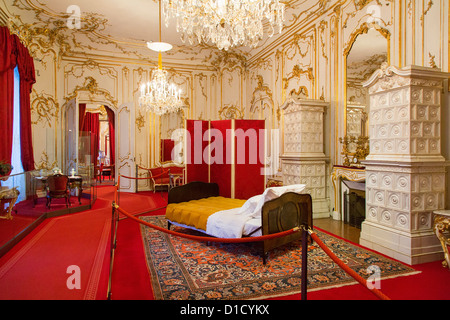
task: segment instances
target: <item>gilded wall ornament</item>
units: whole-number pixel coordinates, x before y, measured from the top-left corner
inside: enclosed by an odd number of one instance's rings
[[[40,162],[35,164],[36,170],[45,169],[50,169],[55,167],[58,165],[58,161],[56,160],[51,163],[49,161],[49,157],[46,151],[43,151],[40,160]]]
[[[248,65],[246,55],[242,54],[235,51],[223,51],[215,53],[215,59],[212,53],[207,59],[216,70],[219,70],[223,68],[232,69],[239,67],[243,70],[247,70]]]
[[[86,77],[83,85],[81,86],[77,85],[73,91],[69,96],[65,97],[66,103],[71,100],[77,97],[78,93],[84,91],[89,93],[90,99],[95,100],[93,95],[99,95],[103,96],[106,100],[112,104],[112,106],[117,106],[118,102],[107,90],[98,87],[98,83],[97,80],[92,77]]]
[[[59,103],[51,96],[44,93],[38,94],[33,88],[32,94],[31,111],[32,117],[37,120],[32,121],[32,124],[37,124],[43,121],[45,125],[51,127],[52,120],[58,118],[59,110],[60,110]]]
[[[138,115],[136,117],[136,121],[135,121],[137,129],[138,129],[140,133],[142,129],[145,125],[145,116],[142,114],[140,109],[138,107]]]
[[[313,68],[311,67],[306,68],[308,69],[302,69],[299,65],[295,65],[293,68],[293,69],[290,76],[288,77],[283,78],[283,82],[284,84],[283,88],[286,89],[288,88],[289,82],[290,80],[294,78],[298,78],[302,75],[304,74],[307,76],[308,80],[312,81],[314,84],[314,79]]]
[[[433,56],[430,52],[429,55],[429,64],[431,68],[438,69],[438,66],[436,65],[435,58],[436,58],[434,54]]]
[[[298,90],[292,89],[289,94],[289,96],[293,96],[298,97],[302,99],[307,99],[309,97],[308,90],[305,86],[300,86]]]
[[[219,109],[219,116],[220,120],[237,119],[243,119],[244,117],[244,109],[245,108],[234,105],[227,105]]]
[[[269,87],[269,86],[264,84],[264,80],[262,76],[260,75],[256,75],[257,81],[257,87],[254,89],[251,102],[251,106],[253,106],[257,100],[257,96],[259,92],[259,99],[262,99],[261,95],[265,94],[271,103],[272,107],[273,105],[273,97],[272,92]]]

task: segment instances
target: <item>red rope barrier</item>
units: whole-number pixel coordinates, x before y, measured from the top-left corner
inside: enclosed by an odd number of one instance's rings
[[[119,175],[122,177],[129,179],[139,180],[152,179],[152,177],[147,177],[141,178],[135,177],[131,177],[123,175]]]
[[[150,171],[151,169],[155,169],[153,168],[146,168],[142,167],[139,165],[137,165],[138,168],[144,170]]]
[[[298,228],[291,229],[283,232],[262,236],[255,237],[237,238],[221,238],[198,236],[190,235],[177,232],[160,227],[142,220],[134,216],[122,209],[116,205],[115,208],[120,212],[129,218],[139,223],[157,230],[163,232],[173,235],[193,240],[202,241],[214,242],[235,243],[240,243],[257,242],[276,238],[290,235],[301,230]]]
[[[154,176],[141,178],[135,177],[131,177],[123,175],[119,175],[121,176],[128,179],[133,179],[137,180],[144,179],[153,179],[158,178],[163,175],[168,173],[170,171],[168,170],[165,171],[160,174]]]
[[[311,236],[316,242],[335,263],[339,265],[343,270],[364,286],[380,299],[383,300],[389,300],[391,299],[376,288],[370,289],[367,285],[367,281],[358,274],[344,263],[325,245],[318,237],[313,231],[309,230],[308,231]]]
[[[143,170],[150,171],[153,169],[158,169],[158,167],[150,168],[145,168],[138,165],[137,166],[138,168]],[[161,175],[166,173],[171,169],[167,169],[169,170],[164,171]],[[159,175],[158,176],[154,176],[154,177],[158,177]],[[162,170],[164,169],[162,168],[161,168]]]
[[[152,178],[157,178],[168,173],[169,172],[169,168],[168,170],[164,171],[160,174],[153,176],[153,175],[152,173]]]

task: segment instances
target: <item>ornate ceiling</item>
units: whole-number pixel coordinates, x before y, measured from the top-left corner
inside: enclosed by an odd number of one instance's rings
[[[62,48],[62,54],[87,54],[85,53],[116,55],[124,55],[130,58],[154,60],[158,55],[146,48],[146,41],[159,41],[159,2],[155,0],[82,0],[19,0],[0,0],[0,12],[3,6],[7,14],[16,17],[11,21],[15,27],[23,29],[22,38],[41,36],[45,35],[45,41],[53,42]],[[171,43],[175,47],[170,51],[165,53],[163,59],[182,59],[186,61],[213,61],[219,52],[216,48],[208,45],[183,43],[179,35],[176,31],[176,23],[172,20],[166,28],[163,18],[162,25],[162,41]],[[285,26],[286,30],[312,13],[325,9],[334,1],[326,0],[317,1],[307,0],[286,0],[286,21]],[[67,21],[70,14],[66,12],[75,2],[81,11],[81,28],[70,30],[67,26]],[[277,39],[277,34],[272,38],[263,40],[256,49],[243,47],[232,49],[232,54],[249,57]]]

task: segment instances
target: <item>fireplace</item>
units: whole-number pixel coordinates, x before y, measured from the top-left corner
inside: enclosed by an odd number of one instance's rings
[[[343,182],[348,189],[344,193],[344,223],[348,224],[354,227],[361,229],[361,225],[365,218],[365,210],[366,206],[365,195],[365,182],[357,182],[345,180]]]

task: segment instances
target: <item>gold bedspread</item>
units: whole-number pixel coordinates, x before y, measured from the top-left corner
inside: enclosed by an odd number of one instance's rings
[[[173,222],[197,228],[197,229],[206,231],[207,221],[210,216],[218,211],[242,207],[247,200],[234,199],[222,197],[218,197],[212,197],[196,200],[192,200],[188,202],[176,203],[169,204],[166,209],[166,218]]]

